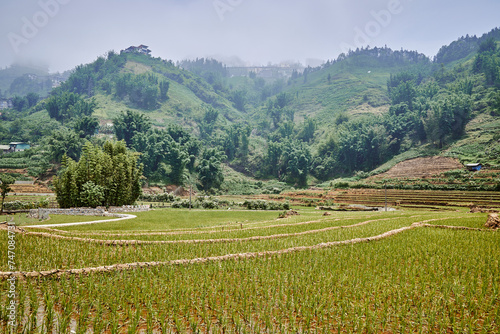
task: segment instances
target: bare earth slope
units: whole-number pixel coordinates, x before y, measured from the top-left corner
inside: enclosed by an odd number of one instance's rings
[[[424,178],[439,174],[450,170],[463,168],[463,165],[456,159],[447,157],[435,156],[433,157],[417,158],[404,161],[397,164],[388,171],[372,177],[375,178]]]

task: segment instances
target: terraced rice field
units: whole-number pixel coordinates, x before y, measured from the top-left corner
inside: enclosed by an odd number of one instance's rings
[[[77,226],[42,228],[19,226],[25,230],[15,234],[16,271],[11,273],[7,260],[0,263],[2,291],[9,291],[9,277],[16,277],[16,328],[9,326],[9,295],[2,294],[0,304],[0,332],[31,333],[185,333],[478,333],[498,333],[500,329],[500,233],[483,228],[487,213],[468,213],[464,207],[452,212],[408,209],[391,212],[334,212],[329,216],[311,208],[299,207],[300,215],[277,220],[278,212],[249,211],[157,210],[137,214],[137,219]],[[3,260],[8,258],[9,236],[5,230],[0,235],[0,252]]]
[[[392,206],[399,205],[429,205],[453,207],[464,207],[474,205],[484,207],[500,207],[500,193],[496,192],[438,191],[413,190],[415,191],[387,189],[387,193],[385,190],[367,189],[359,190],[352,190],[340,193],[335,197],[335,201],[339,203],[345,202],[356,203],[361,203],[373,205],[383,205],[387,194],[388,205]]]
[[[479,206],[485,208],[500,208],[500,192],[457,191],[404,190],[388,189],[351,189],[347,190],[328,191],[316,190],[312,190],[276,195],[267,195],[264,197],[274,200],[287,200],[295,204],[300,204],[311,203],[316,205],[345,204],[360,204],[372,206],[384,207],[387,199],[387,206],[398,207],[438,207],[442,209],[446,208],[454,210],[462,207]]]

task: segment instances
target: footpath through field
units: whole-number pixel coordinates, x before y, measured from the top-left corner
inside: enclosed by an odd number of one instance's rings
[[[130,219],[136,218],[137,216],[129,214],[121,214],[117,215],[113,215],[118,218],[99,220],[83,222],[65,223],[57,224],[53,224],[31,225],[25,227],[36,228],[43,228],[60,227],[69,226],[84,225],[100,223],[107,222],[111,222]]]

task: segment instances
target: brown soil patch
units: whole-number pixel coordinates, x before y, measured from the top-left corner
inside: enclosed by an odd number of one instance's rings
[[[296,211],[294,210],[290,210],[284,213],[285,214],[280,214],[279,217],[279,219],[288,218],[295,215],[301,215]]]
[[[497,213],[500,211],[489,208],[487,208],[479,207],[475,205],[471,205],[470,208],[470,213]]]
[[[457,159],[446,157],[436,156],[434,157],[417,158],[404,161],[397,164],[388,171],[372,177],[370,178],[422,178],[434,176],[450,170],[465,168]]]
[[[10,173],[12,174],[16,173],[19,174],[26,175],[28,174],[26,169],[1,169],[0,167],[0,174],[6,173]]]
[[[10,194],[19,194],[34,193],[38,194],[43,193],[50,193],[54,192],[46,185],[52,180],[52,175],[49,175],[45,181],[43,181],[30,177],[35,182],[32,185],[28,184],[13,184],[9,187],[13,190],[11,190]],[[27,170],[28,169],[0,169],[0,174],[6,173],[13,174],[20,174],[24,176],[29,176]]]
[[[186,189],[181,186],[181,187],[174,185],[169,185],[164,188],[156,187],[143,187],[142,189],[143,193],[148,194],[154,195],[155,194],[161,194],[165,192],[168,193],[174,193],[174,195],[179,196],[189,196],[189,188]],[[197,192],[193,191],[192,196],[196,196]]]
[[[40,184],[34,183],[36,184],[28,185],[18,184],[14,184],[10,186],[12,190],[11,190],[10,194],[19,194],[34,193],[38,194],[45,193],[50,193],[54,192],[50,189],[44,184]]]
[[[496,213],[492,213],[488,215],[488,218],[486,223],[485,226],[492,229],[496,229],[500,228],[500,219],[498,214]]]

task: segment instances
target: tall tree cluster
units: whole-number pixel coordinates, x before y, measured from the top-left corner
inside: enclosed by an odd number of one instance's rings
[[[142,166],[137,163],[137,155],[128,150],[124,142],[108,142],[101,147],[87,142],[82,149],[82,154],[78,162],[66,156],[63,159],[63,168],[59,176],[54,178],[54,187],[58,203],[62,208],[75,207],[120,206],[133,204],[141,192]]]
[[[224,180],[221,164],[226,158],[223,152],[217,147],[211,147],[201,150],[201,142],[188,133],[185,129],[176,125],[171,125],[165,129],[152,129],[148,118],[142,114],[128,110],[127,113],[123,113],[114,120],[116,134],[118,138],[123,138],[129,147],[139,153],[139,162],[144,165],[144,175],[151,181],[180,185],[184,185],[188,179],[190,174],[197,174],[200,188],[207,191],[219,188]],[[213,132],[213,127],[219,113],[212,108],[208,108],[199,127],[206,130],[206,134]]]
[[[62,123],[72,119],[84,116],[91,116],[93,113],[97,105],[94,99],[86,100],[78,94],[69,92],[64,92],[52,96],[46,100],[45,105],[50,117]]]
[[[168,99],[167,95],[169,88],[169,82],[163,79],[159,79],[156,75],[148,73],[136,75],[129,73],[119,74],[115,81],[115,96],[121,99],[128,99],[133,106],[145,109],[155,109],[159,102]]]

